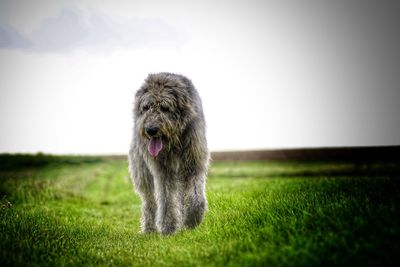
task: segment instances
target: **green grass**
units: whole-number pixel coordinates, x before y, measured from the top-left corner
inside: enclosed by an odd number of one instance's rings
[[[140,201],[133,191],[128,176],[126,162],[108,159],[73,157],[18,156],[24,159],[7,155],[0,157],[0,266],[7,266],[320,266],[397,266],[400,262],[400,183],[397,164],[371,163],[367,166],[354,166],[349,163],[281,162],[214,163],[211,167],[207,185],[209,210],[203,223],[194,230],[186,230],[165,238],[156,234],[139,235]]]

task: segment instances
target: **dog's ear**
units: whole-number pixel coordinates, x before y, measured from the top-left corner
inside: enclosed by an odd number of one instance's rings
[[[149,89],[148,90],[148,86],[147,83],[145,83],[138,89],[140,90],[137,90],[135,95],[135,99],[137,99],[141,97],[146,93],[147,93]]]
[[[190,100],[188,101],[183,103],[184,106],[183,109],[185,113],[184,116],[186,120],[190,121],[197,116],[197,113],[192,104]]]
[[[144,86],[142,86],[135,94],[133,105],[133,111],[135,116],[140,113],[141,106],[142,100],[147,90],[148,89]]]

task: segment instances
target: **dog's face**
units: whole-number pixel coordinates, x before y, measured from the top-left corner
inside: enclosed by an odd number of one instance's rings
[[[146,144],[148,152],[151,156],[155,158],[164,150],[168,150],[175,146],[180,146],[180,137],[188,124],[195,115],[192,101],[184,83],[172,75],[162,74],[149,75],[141,89],[136,93],[134,107],[135,131],[138,131],[137,137]]]

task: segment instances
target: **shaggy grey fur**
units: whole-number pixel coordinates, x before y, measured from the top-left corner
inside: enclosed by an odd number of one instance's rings
[[[129,154],[129,168],[134,186],[142,201],[142,209],[141,228],[143,233],[158,231],[162,234],[170,234],[174,233],[183,227],[194,228],[202,221],[207,205],[205,193],[205,185],[209,156],[206,139],[205,124],[201,100],[191,81],[184,76],[170,73],[160,73],[149,75],[140,89],[136,93],[134,103],[134,125],[133,136]]]

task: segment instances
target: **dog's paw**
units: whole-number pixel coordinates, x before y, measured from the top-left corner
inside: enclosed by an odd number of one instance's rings
[[[184,224],[186,228],[194,228],[198,226],[202,221],[204,216],[205,211],[207,210],[207,206],[206,201],[200,201],[202,202],[198,202],[197,205],[195,205],[191,207],[186,211],[186,215],[185,219]]]
[[[152,227],[148,227],[141,229],[140,233],[143,234],[149,234],[157,232],[157,229]]]
[[[160,234],[163,235],[171,235],[176,233],[177,232],[177,228],[174,226],[169,226],[165,227],[162,227],[160,231]]]

